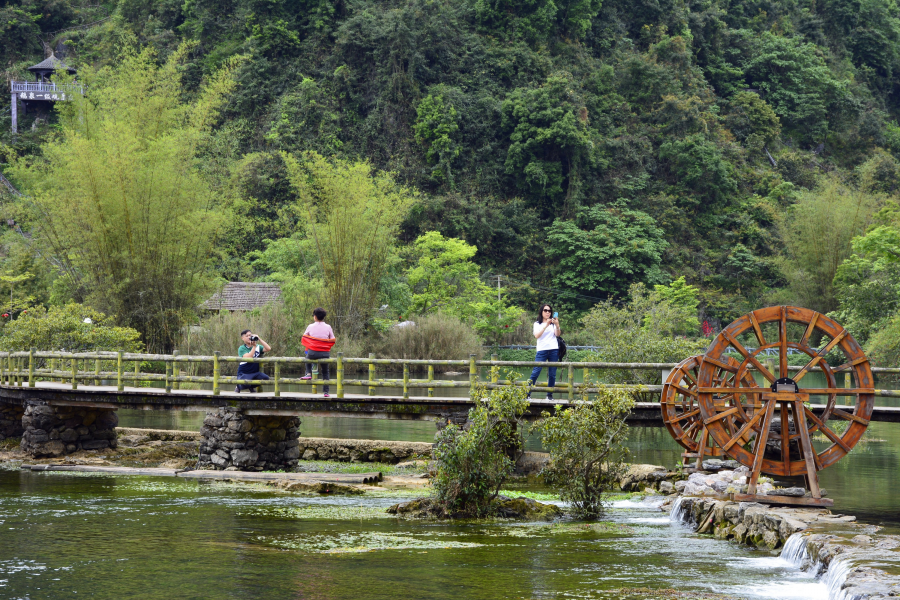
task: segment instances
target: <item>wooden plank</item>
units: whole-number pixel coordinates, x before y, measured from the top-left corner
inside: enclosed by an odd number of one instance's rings
[[[767,404],[764,410],[765,415],[762,420],[761,430],[757,437],[754,460],[751,470],[748,493],[755,494],[758,480],[761,470],[772,417],[774,412],[775,400],[770,400]]]
[[[754,414],[751,418],[722,448],[727,452],[737,441],[743,437],[745,433],[749,431],[754,424],[766,413],[763,409]]]
[[[790,443],[789,420],[789,412],[786,406],[782,405],[780,412],[782,447],[782,456],[783,466],[786,474],[790,475]]]
[[[774,383],[775,379],[771,372],[752,355],[726,330],[722,334],[729,343],[747,360],[771,383]]]
[[[857,422],[864,425],[869,425],[870,420],[862,418],[840,409],[836,408],[832,410],[832,414],[841,418],[845,420],[849,420]]]
[[[813,458],[816,452],[811,443],[808,430],[806,426],[806,420],[802,417],[805,409],[803,402],[798,400],[793,403],[795,415],[795,425],[800,435],[800,443],[804,461],[806,466],[807,479],[812,497],[816,499],[821,499],[821,494],[819,488],[815,462]],[[789,468],[785,474],[790,475]]]
[[[766,342],[763,335],[759,324],[753,312],[749,312],[748,316],[760,346],[765,346]]]
[[[810,337],[813,332],[819,316],[820,316],[820,313],[814,312],[813,316],[798,345],[804,346],[808,346],[808,341]]]
[[[788,377],[787,351],[788,347],[787,332],[787,307],[782,305],[781,310],[779,328],[779,377]]]
[[[833,506],[834,500],[827,498],[818,498],[796,497],[769,495],[743,494],[734,493],[732,499],[736,502],[755,502],[771,504],[780,504],[806,506],[827,507]]]
[[[704,423],[708,425],[709,424],[716,421],[727,417],[739,411],[739,407],[735,407],[719,413],[715,416],[705,420]]]

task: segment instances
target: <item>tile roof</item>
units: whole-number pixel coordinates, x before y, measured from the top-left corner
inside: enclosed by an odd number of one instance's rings
[[[65,69],[72,73],[76,73],[75,69],[67,65],[53,54],[40,63],[27,68],[28,70],[35,71]]]
[[[281,297],[280,286],[276,283],[228,282],[221,291],[215,294],[200,307],[204,309],[213,310],[246,311],[275,302],[280,301]]]

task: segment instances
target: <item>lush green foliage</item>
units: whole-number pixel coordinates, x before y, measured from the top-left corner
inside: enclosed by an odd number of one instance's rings
[[[50,351],[82,352],[91,351],[114,351],[137,352],[143,349],[139,332],[131,328],[116,326],[114,319],[86,306],[72,303],[64,306],[47,308],[38,307],[32,308],[5,326],[0,341],[0,348],[4,351],[22,352],[31,349]]]
[[[520,420],[528,406],[524,388],[511,386],[489,391],[482,387],[476,388],[473,398],[478,403],[469,412],[465,428],[449,423],[436,437],[434,453],[437,464],[435,475],[432,481],[435,497],[449,516],[483,517],[490,514],[493,502],[504,482],[513,471],[514,462],[510,455],[523,445]]]
[[[48,40],[95,90],[108,90],[97,106],[119,106],[138,117],[120,120],[124,141],[150,138],[146,115],[161,106],[156,93],[131,95],[128,63],[119,62],[120,48],[153,49],[162,64],[177,56],[179,90],[159,85],[175,115],[200,105],[224,65],[235,77],[214,126],[180,139],[169,129],[152,140],[164,151],[122,181],[160,172],[157,207],[186,196],[208,201],[209,213],[167,239],[192,243],[165,256],[193,255],[178,302],[160,302],[160,292],[172,289],[154,270],[130,263],[131,278],[111,280],[84,266],[123,260],[120,247],[103,256],[70,243],[47,246],[27,202],[6,200],[3,219],[17,219],[34,242],[0,238],[0,272],[5,277],[33,276],[14,284],[12,306],[81,299],[140,329],[151,347],[169,347],[211,280],[278,280],[287,288],[292,308],[320,301],[340,320],[341,335],[370,332],[376,308],[388,304],[386,317],[410,316],[412,289],[406,274],[416,267],[415,241],[431,231],[478,249],[468,259],[483,282],[500,273],[508,279],[500,304],[528,308],[547,300],[567,314],[583,314],[599,301],[628,302],[631,284],[662,285],[679,278],[698,289],[697,318],[717,328],[748,310],[777,302],[838,311],[863,338],[890,321],[898,297],[887,260],[849,246],[867,225],[813,199],[836,185],[874,211],[900,188],[900,100],[900,21],[895,0],[824,0],[810,4],[740,0],[629,2],[622,0],[502,0],[295,2],[124,0],[113,5],[11,0],[0,9],[0,54],[7,79],[24,79],[26,67],[43,59],[38,39]],[[362,164],[377,191],[366,203],[406,190],[384,233],[391,243],[366,247],[352,218],[344,231],[363,251],[338,244],[326,211],[296,211],[351,183],[363,187]],[[38,166],[54,160],[70,124],[63,112],[29,111],[12,139],[8,112],[0,113],[0,147],[5,161]],[[485,295],[466,316],[488,342],[505,339],[509,314]],[[104,177],[125,160],[102,161],[72,146],[82,165],[72,184],[80,188],[86,163],[94,160]],[[33,198],[53,188],[17,169],[6,173]],[[320,189],[311,176],[313,163],[347,171]],[[192,181],[170,200],[166,182],[187,171]],[[172,168],[173,140],[193,153]],[[306,193],[297,191],[298,172],[283,156],[293,156],[302,167]],[[115,205],[102,204],[110,223],[123,224]],[[875,294],[872,308],[858,305],[868,292]],[[358,276],[371,260],[372,277]],[[148,280],[161,291],[139,289]],[[693,333],[691,321],[675,330]]]
[[[681,286],[674,286],[672,291],[649,293],[642,284],[634,284],[630,290],[629,300],[618,307],[610,302],[598,304],[582,318],[582,322],[587,334],[596,340],[601,349],[593,353],[595,360],[609,362],[676,362],[703,351],[704,342],[672,335],[673,329],[682,326],[694,313],[686,309],[692,301],[690,292],[678,291]],[[602,374],[604,383],[637,382],[647,384],[661,384],[661,373],[652,371],[628,369],[616,370],[604,370]],[[656,394],[644,394],[643,401],[652,401]],[[671,300],[681,295],[680,304]]]
[[[604,494],[614,489],[626,469],[625,461],[628,451],[624,444],[628,428],[624,420],[635,402],[630,393],[620,390],[608,390],[562,411],[558,406],[554,414],[543,412],[543,419],[533,427],[541,434],[542,445],[550,454],[550,462],[542,471],[544,482],[559,491],[561,499],[569,501],[576,516],[595,519],[601,516],[604,504]]]
[[[482,343],[478,335],[463,321],[451,315],[438,313],[416,317],[414,326],[410,325],[403,327],[391,327],[382,334],[373,337],[368,347],[368,351],[373,352],[380,358],[404,358],[446,360],[468,360],[473,353],[480,358],[482,353]],[[445,367],[437,366],[436,371],[468,371],[468,367],[450,366]]]
[[[185,319],[201,301],[210,281],[209,260],[222,214],[214,209],[215,197],[197,165],[197,156],[221,105],[234,84],[230,74],[235,61],[217,75],[193,102],[179,102],[182,64],[190,49],[183,46],[159,67],[151,50],[123,55],[117,69],[84,70],[81,77],[89,86],[85,98],[78,95],[62,109],[59,136],[43,145],[43,158],[35,161],[19,160],[14,171],[34,196],[28,206],[41,244],[52,252],[73,297],[87,301],[125,325],[135,327],[151,349],[170,349]]]

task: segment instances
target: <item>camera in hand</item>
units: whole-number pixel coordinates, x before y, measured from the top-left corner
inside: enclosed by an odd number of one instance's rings
[[[254,342],[259,341],[259,337],[256,335],[251,335],[249,339]]]

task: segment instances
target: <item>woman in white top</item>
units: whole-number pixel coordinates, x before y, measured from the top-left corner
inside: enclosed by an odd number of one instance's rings
[[[548,303],[541,307],[537,320],[533,326],[533,333],[536,340],[536,362],[558,362],[559,345],[556,338],[561,334],[558,318],[554,318],[552,308]],[[548,367],[548,387],[553,387],[555,383],[557,366]],[[533,369],[530,379],[531,385],[534,385],[542,370],[542,366],[537,366]],[[548,393],[546,398],[552,400],[552,393]]]

